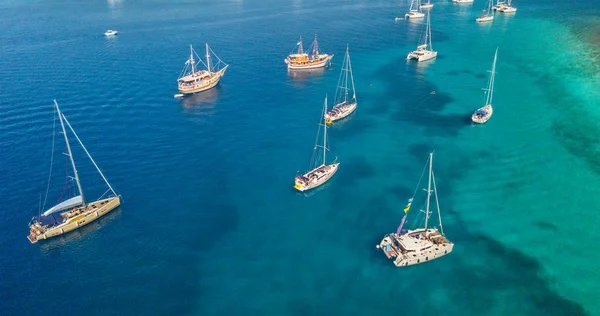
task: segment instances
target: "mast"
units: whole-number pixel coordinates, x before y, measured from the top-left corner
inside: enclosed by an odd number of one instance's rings
[[[491,105],[492,103],[493,93],[493,89],[495,77],[495,71],[497,56],[498,49],[497,47],[495,54],[494,60],[491,72],[490,77],[487,94],[486,103],[485,105]]]
[[[315,33],[314,46],[313,51],[313,55],[318,55],[319,52],[318,49],[317,35]]]
[[[347,58],[347,66],[350,73],[350,77],[352,86],[353,95],[353,99],[356,99],[355,87],[353,78],[353,74],[351,64],[349,53],[349,45],[347,45],[347,52],[346,50]],[[354,100],[355,102],[357,101],[355,100]]]
[[[207,43],[206,44],[206,51],[207,65],[207,69],[210,74],[211,71],[210,58],[209,47]]]
[[[436,204],[438,212],[438,216],[441,234],[444,235],[441,217],[441,213],[440,210],[438,197],[437,192],[437,190],[434,173],[432,171],[432,177],[433,181],[434,191],[436,202]]]
[[[324,121],[323,127],[324,125],[324,135],[323,154],[323,163],[325,166],[326,162],[326,149],[326,135],[327,125]],[[323,114],[325,114],[327,111],[327,96],[326,94],[324,105],[324,110]]]
[[[346,65],[345,72],[346,72],[345,77],[345,98],[344,100],[346,105],[348,101],[348,73],[350,60],[349,59],[349,54],[348,49],[349,51],[349,45],[347,44],[346,56],[345,57],[346,61]]]
[[[74,135],[86,154],[93,164],[96,169],[99,173],[111,191],[116,197],[116,193],[102,172],[93,159],[72,127],[69,122],[64,115],[61,114],[63,119]],[[82,201],[83,199],[83,193],[82,195]],[[85,207],[85,202],[84,205]]]
[[[54,100],[54,103],[57,110],[66,144],[67,149],[68,151],[68,155],[72,164],[74,175],[78,189],[82,199],[82,203],[85,208],[85,204],[86,205],[84,196],[80,182],[78,174],[74,160],[72,154],[68,138],[65,128],[63,120],[64,116],[60,110],[56,100]]]
[[[429,44],[429,50],[432,50],[431,30],[430,23],[430,12],[428,12],[427,15],[427,25],[426,36],[427,36],[425,44]],[[429,43],[427,43],[427,38],[429,41]]]
[[[304,53],[303,50],[302,36],[300,36],[300,39],[298,43],[299,47],[298,54],[302,54]]]
[[[190,46],[190,58],[189,60],[191,64],[192,70],[192,75],[195,71],[195,62],[193,56],[193,49],[191,43]]]
[[[426,205],[426,209],[425,216],[426,214],[425,221],[425,229],[427,229],[427,225],[429,216],[430,198],[431,194],[432,172],[432,154],[434,153],[430,153],[429,162],[430,162],[429,167],[428,187],[427,191],[428,193],[428,195]]]

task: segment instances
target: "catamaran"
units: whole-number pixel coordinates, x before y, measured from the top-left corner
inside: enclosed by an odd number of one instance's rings
[[[498,0],[497,4],[492,8],[493,10],[504,13],[515,13],[517,10],[517,8],[513,7],[511,4],[512,1],[510,0],[506,1],[508,2]]]
[[[412,0],[410,8],[408,13],[406,15],[405,13],[405,18],[409,19],[422,18],[424,17],[424,13],[421,12],[420,0]]]
[[[477,18],[476,17],[476,22],[489,22],[493,21],[494,17],[494,15],[492,11],[492,4],[493,0],[489,0],[488,3],[486,10],[487,12]]]
[[[308,51],[312,51],[310,55],[303,50],[302,36],[296,45],[298,48],[297,52],[289,54],[287,58],[283,61],[288,65],[288,69],[293,69],[297,70],[302,69],[306,69],[321,68],[326,66],[334,56],[333,54],[331,55],[323,53],[320,53],[318,47],[317,37],[315,34],[315,38]]]
[[[425,37],[423,43],[417,47],[417,50],[410,52],[407,57],[407,60],[415,59],[419,62],[429,60],[437,57],[437,52],[432,50],[431,30],[430,23],[430,17],[431,13],[429,12],[427,15],[427,19]]]
[[[85,147],[67,119],[60,110],[56,101],[54,101],[55,108],[58,116],[66,144],[67,154],[70,160],[73,171],[75,181],[77,186],[78,194],[55,205],[31,220],[29,224],[29,234],[27,237],[31,243],[35,243],[40,240],[46,239],[64,234],[94,221],[108,213],[120,205],[120,199]],[[79,143],[108,187],[108,189],[101,197],[94,201],[86,201],[83,192],[75,162],[72,154],[68,137],[66,132],[65,125],[68,127]],[[109,192],[113,194],[106,197],[103,197]],[[49,180],[46,196],[50,185]],[[67,182],[70,178],[71,177],[67,177]]]
[[[487,89],[483,89],[487,92],[486,93],[485,105],[475,111],[472,115],[472,120],[473,122],[482,124],[487,122],[491,117],[493,113],[492,102],[495,73],[497,55],[498,49],[496,49],[492,69],[490,72],[490,75]]]
[[[421,4],[420,7],[422,9],[429,9],[433,7],[435,5],[429,1],[431,0],[427,0],[427,3]]]
[[[317,136],[317,141],[314,148],[310,166],[312,169],[304,174],[298,174],[295,178],[295,183],[294,188],[301,192],[309,190],[319,186],[326,182],[337,172],[339,164],[336,159],[331,163],[327,165],[326,154],[328,150],[327,145],[327,124],[324,124],[324,119],[322,123],[319,124],[319,130]],[[321,126],[323,126],[323,146],[318,145],[318,138]],[[327,95],[325,99],[322,118],[327,111]],[[320,149],[322,149],[322,162],[320,159]]]
[[[326,112],[324,116],[326,124],[332,124],[332,122],[342,119],[346,117],[355,111],[357,104],[355,89],[348,45],[346,52],[336,91],[336,95],[334,101],[334,106],[331,111]]]
[[[424,168],[420,179],[412,198],[408,200],[408,204],[404,209],[405,214],[396,232],[385,235],[380,243],[376,247],[384,252],[388,259],[393,260],[394,265],[398,267],[402,267],[414,265],[427,262],[448,254],[452,252],[454,244],[446,238],[443,229],[435,179],[432,167],[433,153],[430,153],[428,161],[429,167],[429,171],[425,214],[424,219],[424,226],[403,231],[402,228],[406,220],[407,216],[424,174],[427,166]],[[437,208],[440,230],[436,227],[428,228],[428,221],[430,214],[430,203],[431,193],[434,193]]]
[[[192,94],[208,90],[216,86],[224,75],[229,65],[225,64],[212,50],[206,43],[206,63],[203,62],[190,44],[190,56],[178,78],[178,90],[185,95]],[[211,53],[217,61],[213,66],[211,63]],[[203,65],[206,69],[198,69],[199,64]],[[194,56],[198,57],[198,62],[195,61]]]

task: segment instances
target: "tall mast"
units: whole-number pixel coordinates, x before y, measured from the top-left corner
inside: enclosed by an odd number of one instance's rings
[[[57,103],[54,99],[54,103],[57,110],[60,121],[61,126],[65,140],[67,149],[68,151],[68,155],[72,164],[74,175],[78,189],[82,199],[82,203],[85,208],[85,200],[83,192],[76,167],[72,154],[67,134],[65,128],[63,120],[63,115],[59,108],[58,104]]]
[[[313,51],[313,55],[318,55],[318,47],[317,36],[315,33],[314,45]]]
[[[192,69],[192,73],[196,72],[195,71],[195,62],[193,56],[193,49],[191,43],[190,45],[190,58],[189,60],[191,64]]]
[[[427,229],[427,226],[429,214],[430,200],[431,192],[432,172],[432,154],[434,153],[430,153],[429,162],[430,162],[429,167],[428,187],[427,191],[428,193],[428,195],[426,205],[426,209],[425,216],[426,214],[425,221],[425,229]]]
[[[345,72],[346,72],[345,77],[345,98],[344,100],[347,105],[348,99],[348,73],[350,60],[349,59],[349,51],[348,53],[349,48],[348,47],[349,45],[347,44],[346,56],[345,57],[346,61],[346,65]]]
[[[326,140],[326,135],[327,125],[324,121],[323,127],[324,125],[324,136],[323,155],[323,163],[325,166],[326,162]],[[326,94],[324,105],[324,110],[323,114],[325,114],[327,111],[327,96]],[[323,116],[324,118],[324,115]]]
[[[486,104],[484,105],[492,104],[493,93],[493,89],[495,77],[495,71],[497,56],[498,49],[497,47],[495,54],[494,60],[490,76],[487,94]]]
[[[298,54],[302,54],[304,53],[303,50],[302,36],[300,36],[300,39],[298,44],[299,46]]]
[[[207,43],[206,44],[206,52],[207,64],[207,68],[208,72],[211,72],[210,58],[209,47]]]
[[[427,38],[429,41],[429,50],[433,50],[432,47],[431,31],[430,22],[430,16],[431,12],[428,12],[427,15],[427,28],[426,32],[427,36],[426,43],[424,44],[427,44]]]
[[[355,88],[353,77],[353,74],[351,64],[349,53],[349,46],[347,45],[347,66],[350,73],[351,78],[350,76],[352,86],[353,96],[354,100],[356,97]],[[356,100],[353,101],[357,102],[356,101]]]

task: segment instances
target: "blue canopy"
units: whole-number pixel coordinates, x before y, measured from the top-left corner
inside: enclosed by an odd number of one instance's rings
[[[488,113],[487,111],[480,109],[478,109],[475,113],[475,114],[480,115],[487,115]]]

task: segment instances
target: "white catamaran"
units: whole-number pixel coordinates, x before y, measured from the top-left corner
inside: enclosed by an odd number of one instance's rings
[[[506,1],[502,1],[498,0],[495,6],[492,7],[493,10],[504,13],[516,13],[517,9],[511,5],[511,0]]]
[[[297,52],[289,54],[287,58],[284,59],[284,62],[288,65],[288,69],[298,70],[318,68],[321,68],[326,66],[334,56],[333,54],[331,55],[319,52],[318,44],[317,39],[316,34],[314,40],[309,49],[310,55],[303,50],[302,36],[296,46],[298,47]]]
[[[421,9],[420,0],[412,0],[410,8],[408,13],[406,15],[405,13],[405,18],[410,19],[423,18],[425,14],[421,12]]]
[[[487,122],[491,117],[493,113],[492,102],[494,84],[495,72],[497,56],[498,49],[496,49],[493,64],[488,83],[487,89],[483,89],[486,91],[485,105],[475,111],[472,115],[472,120],[473,122],[482,124]]]
[[[425,213],[424,226],[404,231],[402,229],[423,176],[425,171],[426,166],[423,171],[415,192],[404,209],[405,214],[396,232],[385,235],[381,242],[376,247],[384,252],[388,259],[391,259],[397,267],[409,266],[427,262],[438,258],[452,252],[454,244],[446,238],[443,229],[435,179],[432,167],[432,157],[433,153],[430,153],[428,161],[429,167],[429,172]],[[436,203],[439,222],[439,227],[428,228],[428,221],[430,214],[430,203],[431,193],[434,193]]]
[[[324,122],[319,124],[319,131],[317,134],[317,140],[314,147],[310,168],[313,168],[304,174],[298,174],[295,178],[295,183],[294,188],[301,192],[309,190],[319,186],[326,182],[337,172],[339,164],[336,159],[331,163],[327,165],[326,154],[328,150],[327,145],[327,124]],[[318,139],[321,125],[323,128],[323,146],[318,145]],[[325,99],[322,118],[327,111],[327,95]],[[322,148],[322,163],[319,157],[320,153],[320,148]]]
[[[336,91],[334,102],[334,106],[331,111],[326,112],[324,116],[326,124],[330,124],[334,121],[342,119],[354,112],[357,106],[357,102],[351,64],[348,45],[345,56]]]
[[[206,43],[206,63],[203,62],[190,44],[190,56],[178,78],[178,89],[183,95],[198,93],[212,88],[216,86],[224,75],[229,65],[220,60],[208,45]],[[213,65],[211,62],[211,52],[217,62]],[[205,69],[198,69],[199,64],[204,65]],[[198,62],[195,61],[194,56],[198,57]]]
[[[410,52],[407,57],[407,60],[415,59],[419,62],[429,60],[437,57],[437,52],[432,50],[432,42],[430,21],[430,17],[431,13],[429,12],[427,15],[427,19],[425,37],[423,43],[417,47],[417,50]]]
[[[70,159],[78,191],[78,195],[70,198],[55,205],[31,220],[29,224],[29,234],[27,237],[31,243],[35,243],[40,240],[58,236],[88,224],[108,213],[120,205],[120,197],[116,193],[87,150],[60,109],[56,101],[54,101],[55,106],[66,143],[67,155]],[[86,201],[79,178],[66,131],[65,124],[67,125],[109,188],[100,198],[94,201]],[[109,192],[113,194],[105,198],[104,196]]]
[[[494,17],[494,15],[492,9],[492,4],[493,0],[489,0],[487,4],[486,10],[485,8],[486,13],[476,18],[476,22],[489,22],[493,21]]]

